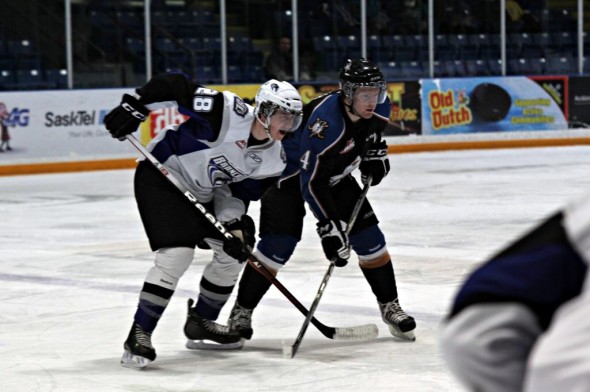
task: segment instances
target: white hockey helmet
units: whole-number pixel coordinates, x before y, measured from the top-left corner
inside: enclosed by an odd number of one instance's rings
[[[271,79],[260,86],[255,98],[256,105],[255,112],[256,117],[262,124],[261,114],[265,117],[266,123],[263,124],[267,130],[270,125],[270,121],[273,114],[278,110],[285,112],[292,115],[293,119],[291,127],[285,131],[293,132],[298,128],[302,120],[302,110],[303,106],[301,97],[296,88],[287,82]]]

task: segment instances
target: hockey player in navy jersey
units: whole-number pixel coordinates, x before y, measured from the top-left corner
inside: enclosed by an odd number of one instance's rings
[[[136,170],[134,184],[137,205],[151,248],[155,253],[155,263],[148,273],[139,296],[139,301],[132,326],[124,346],[125,351],[120,363],[126,366],[142,368],[157,357],[151,342],[151,335],[168,304],[180,279],[192,262],[196,246],[211,248],[214,253],[213,260],[205,267],[200,284],[200,292],[196,305],[189,299],[188,315],[184,330],[190,348],[192,343],[210,340],[222,344],[239,343],[240,334],[214,322],[231,293],[243,265],[254,242],[254,221],[246,214],[249,201],[259,199],[268,186],[277,179],[285,166],[285,154],[280,141],[300,125],[302,117],[302,102],[298,91],[287,82],[269,80],[260,87],[255,98],[256,107],[249,106],[237,94],[216,91],[192,82],[182,74],[173,73],[154,77],[144,86],[136,90],[137,96],[125,94],[120,105],[106,116],[104,122],[113,137],[124,140],[125,136],[135,131],[151,110],[167,106],[176,106],[188,119],[181,124],[169,127],[159,134],[148,146],[148,150],[203,204],[220,220],[235,237],[227,241],[178,189],[147,161],[140,161]]]
[[[590,259],[590,196],[569,205],[543,222],[475,270],[467,279],[458,292],[441,336],[442,351],[449,367],[469,391],[533,392],[588,391],[590,387],[590,286],[588,263]]]
[[[341,89],[313,100],[305,107],[302,126],[293,134],[287,136],[283,142],[287,155],[287,166],[278,184],[270,188],[261,201],[260,238],[255,255],[267,267],[276,273],[288,261],[301,238],[306,202],[317,219],[317,230],[327,260],[335,259],[336,266],[345,266],[350,255],[350,245],[358,255],[360,268],[377,299],[383,319],[394,336],[414,340],[415,321],[403,311],[399,303],[393,267],[384,237],[370,203],[365,199],[349,237],[346,233],[346,224],[361,193],[361,188],[351,173],[360,167],[363,183],[371,175],[374,187],[389,173],[389,162],[387,158],[387,146],[381,135],[387,124],[391,109],[387,96],[385,80],[378,67],[366,59],[347,60],[339,75]],[[252,312],[271,284],[251,266],[247,265],[241,278],[236,302],[230,314],[228,326],[239,331],[245,339],[250,339],[253,332],[251,325]]]

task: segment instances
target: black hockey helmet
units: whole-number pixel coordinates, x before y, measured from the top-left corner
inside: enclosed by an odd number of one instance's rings
[[[386,95],[386,83],[383,75],[379,68],[372,62],[364,58],[357,59],[348,59],[346,63],[340,70],[339,75],[340,87],[346,97],[347,97],[352,101],[357,88],[362,87],[375,87],[380,89],[378,103],[384,103]]]

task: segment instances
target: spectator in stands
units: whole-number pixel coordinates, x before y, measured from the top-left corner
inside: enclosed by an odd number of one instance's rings
[[[397,25],[396,34],[425,34],[428,28],[427,3],[424,3],[420,0],[404,0],[400,10],[398,11],[395,24]]]
[[[372,0],[367,2],[368,30],[369,34],[383,35],[387,35],[392,33],[392,19],[389,15],[388,11],[385,6],[383,1],[379,0]]]
[[[6,151],[11,151],[12,149],[9,144],[10,136],[8,130],[8,126],[7,121],[10,114],[6,106],[3,102],[0,102],[0,125],[1,129],[0,138],[1,143],[0,144],[0,152],[4,152],[4,148],[6,145]]]
[[[264,64],[264,71],[267,79],[276,79],[280,81],[289,81],[293,79],[293,62],[291,40],[290,36],[282,35],[274,49],[271,52],[265,59]]]
[[[541,26],[537,17],[529,11],[522,8],[518,2],[514,0],[506,0],[507,28],[507,32],[522,32],[533,33],[541,31]]]

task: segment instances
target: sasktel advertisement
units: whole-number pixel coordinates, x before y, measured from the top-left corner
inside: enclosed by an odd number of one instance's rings
[[[422,80],[422,96],[423,134],[442,134],[487,132],[557,130],[568,129],[568,77],[553,76],[549,77],[518,77],[457,78]]]
[[[104,127],[103,118],[110,110],[119,103],[123,93],[131,93],[130,89],[47,91],[37,92],[0,92],[0,102],[4,103],[8,117],[3,119],[10,137],[11,151],[0,154],[0,165],[23,163],[78,161],[112,158],[132,158],[137,155],[129,144],[115,141]]]

